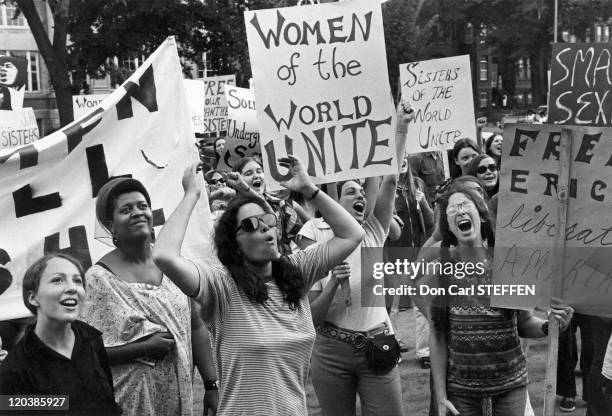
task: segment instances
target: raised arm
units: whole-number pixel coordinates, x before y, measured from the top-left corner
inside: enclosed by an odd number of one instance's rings
[[[280,184],[291,190],[302,193],[320,212],[333,231],[334,236],[328,243],[329,256],[328,263],[330,269],[340,263],[358,246],[365,235],[363,228],[359,225],[355,219],[335,201],[317,188],[309,177],[300,161],[294,156],[291,155],[286,158],[279,159],[279,164],[289,169],[292,174],[290,180]]]
[[[182,200],[166,222],[158,236],[153,251],[153,258],[155,263],[163,273],[167,276],[187,295],[193,297],[197,295],[200,288],[199,273],[194,263],[182,257],[180,252],[190,217],[197,203],[204,188],[202,176],[196,173],[197,164],[185,169],[182,185],[185,192]]]
[[[373,213],[378,220],[386,234],[388,233],[393,211],[395,198],[395,194],[397,183],[397,174],[385,176],[379,189]],[[398,161],[402,160],[405,147],[408,126],[414,117],[414,111],[408,102],[402,100],[398,105],[397,109],[396,132],[395,130],[396,144],[396,156]]]

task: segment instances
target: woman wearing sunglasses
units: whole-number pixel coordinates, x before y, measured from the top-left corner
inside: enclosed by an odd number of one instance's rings
[[[536,317],[530,312],[490,307],[488,298],[476,295],[450,295],[428,307],[430,318],[430,340],[431,364],[437,415],[446,416],[448,411],[454,415],[524,416],[526,407],[527,365],[521,347],[519,337],[536,338],[547,336],[549,322]],[[463,185],[452,185],[440,200],[441,215],[439,227],[443,236],[438,259],[445,266],[442,274],[431,276],[430,288],[436,278],[441,286],[459,285],[466,286],[491,283],[491,265],[490,251],[485,249],[494,245],[494,231],[491,224],[488,210],[482,198],[471,189]],[[553,299],[550,316],[559,321],[561,332],[567,328],[574,310],[559,299]],[[459,268],[453,268],[456,272],[449,272],[448,263],[462,266],[466,274],[460,275]],[[466,264],[471,264],[484,272],[467,273]]]
[[[205,179],[208,185],[209,194],[210,194],[217,190],[224,188],[226,185],[226,180],[223,175],[219,172],[215,170],[209,170],[204,176]]]
[[[265,200],[238,177],[239,196],[230,204],[216,226],[215,241],[219,262],[195,263],[180,256],[180,251],[190,216],[203,190],[202,180],[196,175],[195,166],[186,170],[183,180],[184,197],[166,223],[157,240],[153,253],[156,264],[186,294],[197,299],[202,305],[202,318],[210,326],[217,366],[221,380],[218,415],[245,414],[260,415],[307,415],[305,387],[315,335],[307,294],[310,287],[351,253],[361,241],[365,233],[354,218],[329,197],[316,188],[298,158],[290,156],[279,160],[279,164],[289,169],[292,178],[282,184],[288,189],[303,194],[327,219],[336,237],[312,250],[281,256],[277,232],[278,220]]]
[[[482,180],[484,184],[485,190],[489,198],[498,193],[499,185],[498,166],[493,158],[485,154],[482,154],[475,157],[468,166],[468,174],[476,177]]]
[[[244,181],[254,193],[262,196],[270,206],[278,218],[279,223],[277,230],[279,237],[279,247],[281,254],[286,255],[290,254],[295,246],[293,242],[302,226],[305,217],[304,210],[296,203],[291,199],[281,199],[269,194],[266,190],[266,185],[263,168],[259,158],[251,157],[244,157],[235,164],[234,168],[234,172],[240,174]]]

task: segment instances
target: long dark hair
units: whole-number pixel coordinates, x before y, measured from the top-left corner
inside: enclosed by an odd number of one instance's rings
[[[472,149],[479,154],[481,153],[481,149],[479,147],[472,139],[467,138],[463,138],[456,141],[453,148],[450,152],[450,162],[451,178],[456,178],[462,175],[461,169],[455,162],[461,150],[468,147]]]
[[[477,170],[481,161],[487,158],[491,158],[498,168],[499,168],[495,159],[495,158],[486,154],[480,154],[473,158],[470,162],[467,167],[467,171],[468,175],[471,175],[477,177]],[[494,187],[487,189],[486,187],[485,190],[489,198],[496,194],[499,189],[499,169],[497,175],[497,182]]]
[[[227,209],[218,221],[215,231],[215,243],[219,260],[229,270],[232,277],[238,287],[251,301],[262,304],[268,300],[268,290],[262,278],[254,273],[246,267],[244,254],[240,252],[236,237],[236,228],[238,227],[237,216],[239,209],[244,205],[250,203],[258,204],[267,214],[271,212],[269,206],[259,197],[247,195],[239,196],[230,203]],[[306,282],[300,270],[285,257],[281,257],[272,261],[272,272],[273,278],[291,310],[297,309],[300,301],[307,292]]]

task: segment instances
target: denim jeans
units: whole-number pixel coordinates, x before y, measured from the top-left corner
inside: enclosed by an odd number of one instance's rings
[[[383,375],[377,375],[368,370],[365,349],[358,350],[348,343],[317,334],[311,362],[311,376],[314,388],[318,398],[323,416],[354,416],[356,411],[356,395],[359,394],[362,416],[403,416],[400,374],[397,366],[388,373]]]
[[[463,416],[524,416],[526,408],[526,387],[521,387],[505,393],[488,398],[478,398],[449,395],[448,399]]]

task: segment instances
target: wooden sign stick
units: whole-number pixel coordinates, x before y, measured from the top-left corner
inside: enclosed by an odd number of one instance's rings
[[[553,249],[553,260],[552,273],[553,277],[551,295],[558,298],[562,298],[562,279],[564,272],[564,257],[566,241],[567,212],[570,174],[570,166],[573,137],[572,131],[568,129],[562,129],[560,138],[558,182],[557,193],[558,202],[557,206],[558,222]],[[555,412],[557,371],[559,331],[559,322],[551,319],[549,324],[548,347],[545,384],[544,416],[554,416]]]

